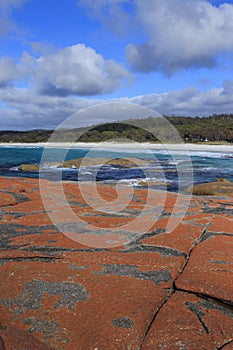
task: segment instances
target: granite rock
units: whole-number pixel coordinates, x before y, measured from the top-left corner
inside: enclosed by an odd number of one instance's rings
[[[0,214],[0,349],[11,350],[15,349],[92,350],[188,349],[232,349],[233,343],[233,283],[233,263],[232,254],[233,242],[232,215],[233,203],[231,198],[193,197],[181,196],[177,206],[177,194],[167,192],[164,201],[164,192],[153,189],[150,210],[144,210],[148,193],[147,188],[135,188],[132,196],[132,189],[125,187],[121,190],[122,201],[126,200],[124,208],[118,200],[116,188],[112,185],[84,183],[85,199],[77,183],[64,182],[62,186],[64,197],[61,202],[57,190],[58,183],[41,180],[47,197],[46,208],[38,180],[22,178],[0,178],[1,207]],[[94,191],[98,192],[106,207],[106,212],[100,211],[100,204],[93,195]],[[168,230],[170,219],[175,226]],[[185,203],[189,204],[184,214],[183,207]],[[70,215],[76,218],[75,222],[70,221]],[[72,211],[67,210],[67,204]]]

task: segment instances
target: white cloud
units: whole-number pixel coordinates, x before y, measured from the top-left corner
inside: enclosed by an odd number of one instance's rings
[[[0,0],[0,37],[3,36],[7,35],[11,30],[15,30],[16,29],[16,25],[15,24],[12,20],[11,17],[12,11],[13,11],[24,4],[27,0]]]
[[[233,52],[233,4],[223,4],[218,7],[214,6],[209,2],[205,0],[151,0],[147,1],[139,0],[135,0],[137,4],[137,11],[138,19],[143,25],[149,40],[141,44],[129,44],[126,51],[128,61],[136,70],[144,72],[151,71],[162,71],[169,75],[180,69],[204,67],[211,67],[215,65],[217,55],[226,52]]]
[[[205,91],[200,91],[195,88],[188,88],[181,90],[173,91],[168,93],[160,94],[154,94],[142,96],[137,96],[131,99],[131,102],[137,103],[141,105],[146,106],[155,110],[164,115],[172,115],[195,116],[197,115],[202,116],[207,115],[211,115],[215,113],[232,113],[233,107],[233,90],[226,89],[225,83],[222,88],[218,88],[212,89]],[[232,85],[233,87],[233,80]]]
[[[84,98],[66,97],[66,98],[55,96],[49,96],[41,95],[26,88],[17,88],[9,87],[4,89],[0,89],[0,99],[2,102],[0,105],[0,112],[1,116],[0,129],[22,129],[22,130],[38,128],[56,128],[63,120],[79,110],[90,106],[97,103],[103,103],[99,100],[92,100]]]
[[[10,57],[3,57],[0,61],[0,85],[5,86],[20,78],[24,78],[28,81],[41,93],[46,95],[65,96],[71,95],[88,96],[109,93],[120,87],[125,81],[129,82],[131,78],[130,74],[126,71],[122,65],[112,60],[105,60],[102,55],[97,53],[94,49],[87,47],[83,44],[78,44],[61,49],[53,54],[49,54],[36,58],[24,52],[18,63],[16,63]]]
[[[211,68],[215,66],[218,55],[225,53],[233,53],[233,4],[227,3],[216,6],[209,1],[205,0],[113,0],[79,0],[78,4],[87,9],[88,13],[100,21],[111,30],[120,34],[129,32],[133,27],[137,36],[142,35],[139,43],[133,42],[126,47],[126,57],[128,61],[135,70],[140,72],[161,71],[168,75],[170,75],[181,69],[206,67]]]
[[[102,55],[97,53],[94,49],[87,47],[83,44],[79,44],[64,48],[52,55],[40,57],[37,61],[38,67],[36,81],[42,91],[47,94],[58,94],[65,95],[74,94],[83,96],[84,95],[94,95],[108,93],[113,91],[121,86],[122,82],[130,77],[128,72],[118,63],[112,60],[105,60]]]
[[[35,59],[29,55],[25,52],[24,52],[20,58],[17,63],[13,58],[5,56],[4,56],[0,58],[0,88],[3,88],[10,85],[13,85],[21,79],[28,80],[35,70]]]
[[[81,110],[97,104],[108,102],[129,102],[148,107],[161,114],[166,115],[174,115],[197,116],[210,115],[214,113],[232,113],[233,109],[233,81],[228,80],[219,88],[203,91],[191,87],[183,90],[179,90],[161,94],[156,94],[136,96],[131,98],[117,98],[112,100],[79,98],[74,96],[64,97],[40,95],[35,91],[33,92],[28,89],[8,87],[4,89],[0,89],[0,99],[3,103],[0,106],[1,122],[0,129],[22,129],[45,128],[56,128],[64,119]],[[118,120],[117,113],[109,110],[109,119],[96,120],[94,116],[89,120],[78,120],[77,118],[78,123],[77,127],[92,125],[96,123]]]

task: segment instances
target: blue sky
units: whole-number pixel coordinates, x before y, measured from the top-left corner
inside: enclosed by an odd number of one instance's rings
[[[66,118],[81,109],[107,101],[123,101],[137,103],[155,110],[164,115],[209,115],[215,113],[233,113],[233,1],[181,0],[58,0],[0,0],[0,108],[1,118],[0,129],[10,129],[55,128]],[[87,124],[93,123],[88,119]]]

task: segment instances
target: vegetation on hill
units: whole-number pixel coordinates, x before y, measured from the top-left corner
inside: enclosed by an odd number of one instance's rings
[[[5,131],[0,131],[0,142],[5,143],[13,142],[16,143],[26,143],[43,142],[47,142],[48,138],[49,138],[53,131],[51,130],[40,130],[20,131],[14,131],[9,130]]]
[[[89,142],[97,142],[120,138],[132,140],[139,142],[158,142],[157,137],[172,143],[174,135],[167,130],[167,127],[157,119],[151,117],[144,119],[129,119],[128,123],[111,123],[94,126],[90,128],[79,128],[71,130],[61,130],[57,131],[55,136],[49,141],[58,142],[72,141]],[[176,129],[185,142],[202,142],[206,141],[215,142],[226,142],[233,143],[233,114],[223,114],[219,115],[214,115],[207,117],[191,117],[171,116],[166,118]],[[47,142],[49,138],[52,134],[54,130],[32,130],[28,131],[0,131],[0,142],[20,142],[24,143],[43,142]]]
[[[233,143],[233,114],[228,115],[224,114],[219,115],[215,115],[203,118],[197,117],[193,118],[187,117],[169,117],[167,118],[176,128],[184,141],[195,142],[202,141],[206,139],[213,142],[219,142],[223,141],[226,142]]]

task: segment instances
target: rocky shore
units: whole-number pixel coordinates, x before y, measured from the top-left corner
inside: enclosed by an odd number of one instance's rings
[[[0,228],[1,232],[0,249],[0,350],[44,350],[48,349],[61,350],[99,350],[204,349],[233,349],[233,215],[233,199],[229,197],[194,196],[184,217],[175,229],[170,232],[165,231],[172,213],[178,219],[180,215],[179,207],[174,214],[174,206],[178,196],[174,193],[167,193],[163,211],[147,232],[140,232],[140,225],[134,225],[133,234],[141,233],[137,239],[128,244],[112,247],[110,243],[122,232],[121,225],[135,220],[144,206],[147,196],[147,188],[134,188],[134,194],[122,215],[101,213],[87,205],[76,183],[63,183],[64,193],[73,211],[82,222],[79,240],[74,242],[71,225],[65,236],[50,219],[55,209],[54,203],[50,202],[50,212],[46,211],[40,193],[38,180],[19,178],[0,178]],[[114,186],[98,183],[97,190],[113,208],[116,195]],[[85,245],[80,242],[84,233],[96,239],[99,247]],[[56,214],[60,219],[61,228],[69,224],[62,205]],[[154,211],[161,202],[163,192],[154,190]],[[85,185],[90,197],[94,189],[91,183]],[[56,184],[47,182],[52,194]],[[188,196],[182,195],[182,203],[189,202]],[[141,216],[141,222],[151,220],[153,213],[151,218]],[[129,196],[130,189],[125,188],[125,197]],[[110,234],[106,241],[106,231]],[[95,232],[90,230],[94,226]]]

